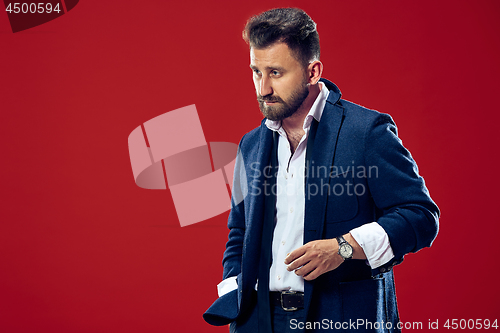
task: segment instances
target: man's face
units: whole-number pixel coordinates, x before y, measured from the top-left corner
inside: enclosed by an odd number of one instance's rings
[[[260,109],[264,116],[271,120],[281,120],[294,114],[299,108],[309,94],[308,79],[306,70],[293,55],[291,51],[285,43],[276,43],[264,49],[256,49],[252,47],[250,50],[251,62],[250,66],[253,71],[253,79],[256,91]]]

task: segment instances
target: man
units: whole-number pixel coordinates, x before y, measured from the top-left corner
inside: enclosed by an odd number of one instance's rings
[[[240,143],[234,178],[232,206],[228,221],[229,237],[223,259],[224,279],[218,286],[220,296],[204,315],[205,321],[215,325],[230,324],[230,332],[289,332],[335,330],[398,332],[398,316],[392,267],[402,262],[404,255],[430,245],[437,235],[439,210],[430,197],[411,155],[402,145],[391,117],[340,99],[340,90],[330,81],[321,78],[323,65],[320,61],[319,39],[315,23],[304,11],[292,8],[268,10],[250,19],[245,28],[244,37],[250,47],[251,68],[260,109],[265,117],[260,126],[244,136]]]

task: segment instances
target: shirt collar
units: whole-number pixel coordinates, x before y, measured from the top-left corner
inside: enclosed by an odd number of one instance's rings
[[[306,116],[304,120],[303,128],[306,132],[308,130],[312,122],[313,117],[319,122],[321,118],[329,93],[329,90],[325,86],[323,82],[319,82],[320,92],[314,102],[310,110]],[[266,119],[265,124],[270,130],[277,131],[281,128],[281,121],[275,121]]]

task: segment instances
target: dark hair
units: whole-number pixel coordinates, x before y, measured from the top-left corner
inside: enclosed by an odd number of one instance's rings
[[[316,24],[303,10],[296,8],[276,8],[264,12],[249,19],[243,32],[243,39],[252,47],[259,49],[265,48],[277,42],[283,42],[289,47],[300,63],[306,66],[312,61],[320,59],[320,53],[319,36],[316,28]]]

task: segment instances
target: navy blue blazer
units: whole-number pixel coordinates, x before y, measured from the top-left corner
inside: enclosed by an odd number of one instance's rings
[[[394,329],[399,320],[396,299],[392,267],[402,262],[404,255],[431,245],[437,234],[439,211],[429,194],[415,162],[398,137],[395,124],[389,115],[370,110],[342,99],[339,89],[330,81],[321,79],[330,91],[322,116],[316,130],[312,150],[308,147],[308,170],[305,175],[306,183],[304,234],[304,244],[314,240],[332,238],[342,235],[359,226],[375,221],[387,232],[395,257],[389,263],[375,270],[370,269],[365,260],[347,260],[336,269],[320,276],[313,281],[305,281],[304,292],[307,321],[316,322],[342,323],[361,319],[372,323],[391,322]],[[223,258],[223,279],[237,275],[238,289],[218,298],[204,314],[204,320],[213,325],[225,325],[234,321],[244,331],[259,332],[254,309],[256,304],[254,290],[257,278],[263,215],[265,167],[269,165],[273,132],[266,127],[263,120],[260,126],[243,136],[240,142],[234,177],[232,207],[228,220],[229,234]],[[363,331],[363,327],[357,327],[356,332]],[[387,332],[399,331],[391,329]]]

